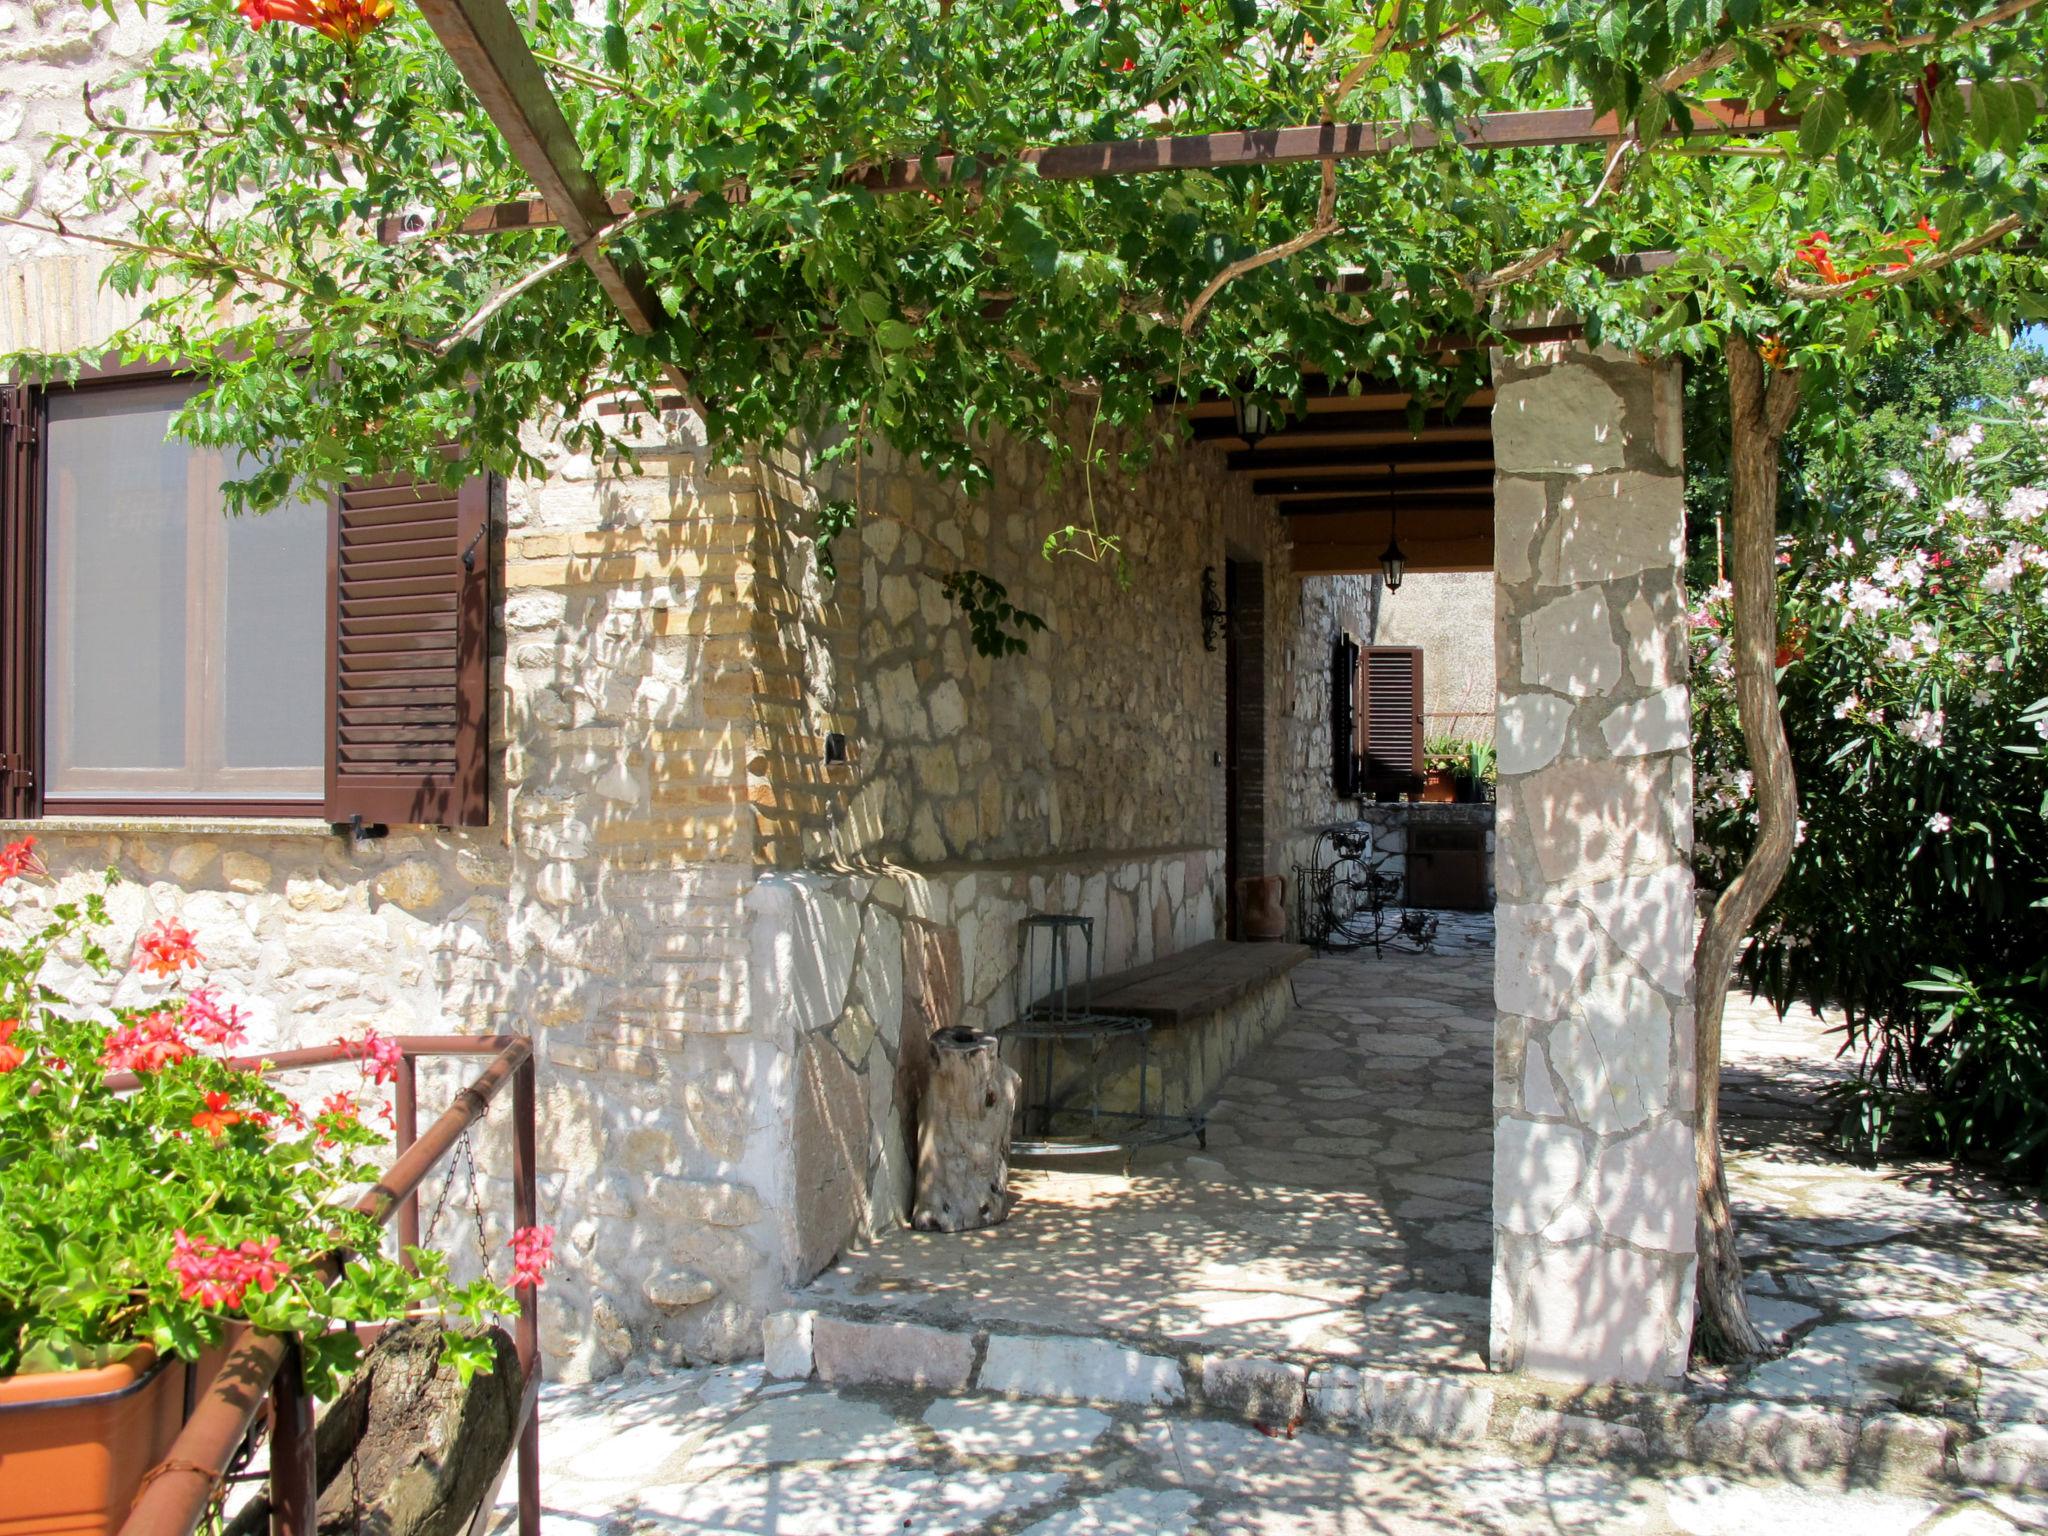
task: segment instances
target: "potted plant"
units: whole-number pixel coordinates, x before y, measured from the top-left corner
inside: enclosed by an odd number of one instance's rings
[[[103,894],[42,906],[23,886],[44,873],[29,840],[0,849],[0,1209],[0,1511],[42,1536],[96,1536],[119,1528],[145,1471],[165,1456],[181,1424],[188,1371],[208,1379],[233,1328],[249,1327],[299,1336],[310,1390],[329,1399],[359,1350],[348,1324],[387,1321],[421,1311],[479,1319],[517,1309],[509,1289],[488,1277],[457,1287],[442,1256],[416,1251],[414,1274],[382,1249],[383,1230],[341,1197],[378,1176],[391,1112],[379,1090],[396,1078],[398,1045],[373,1033],[347,1044],[359,1081],[305,1109],[261,1068],[234,1064],[245,1015],[202,975],[193,933],[167,918],[139,936],[118,1007],[65,998],[44,979],[53,953],[101,978],[117,970],[100,937],[108,920]],[[536,1282],[552,1242],[549,1227],[515,1233],[513,1283]],[[466,1377],[492,1361],[489,1337],[448,1334],[444,1358]],[[328,1281],[319,1261],[339,1248],[352,1255],[343,1280]]]
[[[1456,780],[1464,769],[1468,758],[1468,744],[1455,737],[1440,735],[1429,738],[1425,743],[1424,758],[1424,780],[1421,800],[1427,803],[1448,803],[1459,799]]]
[[[1472,741],[1467,743],[1467,759],[1458,780],[1458,800],[1464,803],[1474,803],[1491,798],[1490,790],[1496,779],[1497,760],[1495,748],[1491,743]]]

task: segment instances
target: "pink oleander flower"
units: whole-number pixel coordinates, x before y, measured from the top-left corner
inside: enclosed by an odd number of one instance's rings
[[[552,1265],[555,1228],[551,1225],[539,1225],[516,1229],[512,1235],[513,1270],[511,1284],[515,1289],[528,1286],[537,1288],[543,1284],[545,1271]]]
[[[218,987],[210,984],[192,989],[183,1002],[182,1027],[191,1039],[204,1044],[233,1048],[245,1042],[244,1014],[237,1006],[220,1002]]]
[[[238,1246],[218,1244],[204,1238],[192,1238],[181,1228],[174,1233],[174,1250],[167,1267],[180,1283],[182,1299],[196,1300],[208,1308],[233,1310],[240,1307],[251,1284],[266,1295],[274,1291],[291,1267],[274,1257],[278,1238],[245,1241]]]
[[[201,958],[194,944],[195,934],[173,919],[165,918],[138,936],[135,966],[161,977],[173,976],[183,968],[199,966]]]

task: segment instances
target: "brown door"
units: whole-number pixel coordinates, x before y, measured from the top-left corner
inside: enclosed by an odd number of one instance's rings
[[[1243,938],[1236,891],[1240,879],[1265,874],[1265,700],[1264,683],[1263,566],[1255,562],[1229,561],[1225,573],[1226,633],[1225,863],[1226,937]]]

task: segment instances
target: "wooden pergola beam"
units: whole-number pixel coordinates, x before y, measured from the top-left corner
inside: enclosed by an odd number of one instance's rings
[[[637,335],[653,335],[666,320],[659,302],[640,274],[618,265],[594,238],[619,215],[590,173],[570,127],[518,25],[502,0],[420,0],[419,8],[450,59],[506,141],[508,148],[539,192],[547,223],[562,227],[612,303]],[[533,215],[535,201],[520,205]]]
[[[1147,138],[1026,149],[1010,160],[953,153],[900,158],[842,179],[880,197],[983,181],[996,164],[1029,165],[1045,180],[1079,180],[1197,170],[1241,169],[1380,156],[1439,147],[1444,139],[1433,124],[1338,123]],[[1612,141],[1619,130],[1615,114],[1576,107],[1476,115],[1452,129],[1453,142],[1474,151],[1591,145]],[[1693,107],[1694,137],[1757,137],[1797,129],[1798,116],[1734,101],[1712,101]],[[540,197],[475,210],[456,232],[482,234],[569,224],[556,207],[562,193],[535,175]],[[422,8],[468,80],[469,71],[433,13],[487,9],[499,13],[517,40],[517,29],[498,0],[432,0]],[[421,234],[395,218],[380,225],[380,237],[390,242]],[[547,88],[522,40],[518,41],[543,93]],[[745,198],[745,187],[732,185],[724,193],[730,202]],[[497,111],[479,88],[479,98],[503,130]],[[1668,253],[1649,253],[1660,258],[1641,270],[1668,263]]]

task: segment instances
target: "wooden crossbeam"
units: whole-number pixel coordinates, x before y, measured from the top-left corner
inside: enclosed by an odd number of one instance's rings
[[[1232,471],[1280,471],[1330,469],[1363,473],[1382,467],[1404,464],[1453,464],[1474,461],[1489,462],[1493,456],[1489,437],[1482,435],[1471,441],[1424,440],[1364,447],[1334,447],[1233,451],[1226,455],[1226,467]]]
[[[1495,472],[1489,468],[1462,470],[1430,471],[1396,474],[1335,475],[1328,477],[1265,477],[1252,479],[1252,493],[1282,498],[1352,492],[1396,494],[1468,492],[1491,494]]]
[[[1438,147],[1444,139],[1433,124],[1339,123],[1147,138],[1026,149],[1010,163],[1033,166],[1042,180],[1076,180],[1182,171],[1246,168],[1379,156]],[[1473,151],[1597,144],[1613,140],[1619,128],[1614,115],[1583,107],[1480,114],[1454,126],[1452,140]],[[902,158],[850,174],[845,180],[879,197],[982,181],[998,160],[959,153]],[[1797,128],[1798,116],[1727,100],[1693,105],[1695,137],[1763,136]],[[559,193],[536,175],[540,197],[475,210],[458,229],[475,235],[564,223],[555,205]],[[469,9],[504,11],[495,0],[430,0],[427,11]],[[402,239],[418,233],[394,219],[379,232],[389,239]],[[444,35],[443,41],[468,79],[467,69]],[[728,200],[745,195],[742,188],[728,187]]]
[[[659,301],[640,273],[617,264],[595,237],[620,215],[588,170],[571,128],[504,0],[420,0],[419,8],[457,70],[506,140],[507,146],[540,193],[540,202],[550,222],[559,225],[580,250],[580,257],[634,333],[652,336],[666,321]],[[670,381],[687,392],[687,381],[669,368]],[[533,214],[534,202],[523,205]]]
[[[1490,491],[1483,495],[1433,495],[1423,499],[1408,497],[1373,497],[1354,493],[1317,500],[1284,501],[1277,504],[1278,511],[1289,518],[1357,513],[1385,513],[1390,509],[1415,513],[1423,519],[1449,514],[1491,513],[1494,503]]]
[[[1259,439],[1261,444],[1334,434],[1413,431],[1406,410],[1379,410],[1375,411],[1327,411],[1290,418],[1285,424]],[[1424,429],[1486,427],[1491,419],[1490,407],[1467,407],[1453,418],[1438,410],[1431,410],[1423,416]],[[1205,441],[1241,439],[1234,415],[1202,417],[1191,420],[1194,438]]]

